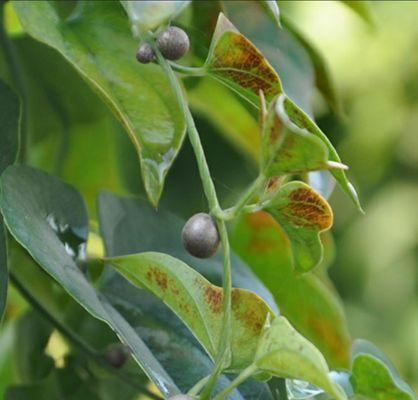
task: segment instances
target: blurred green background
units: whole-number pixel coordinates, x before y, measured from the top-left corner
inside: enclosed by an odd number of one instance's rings
[[[328,62],[341,96],[347,119],[341,124],[331,116],[320,101],[316,102],[318,123],[333,141],[345,163],[350,166],[349,174],[358,188],[366,214],[358,214],[338,188],[330,198],[335,213],[334,234],[336,246],[336,257],[330,273],[343,299],[352,336],[367,338],[386,352],[414,387],[418,387],[418,124],[418,1],[372,1],[371,7],[375,23],[374,29],[348,11],[340,3],[326,2],[294,2],[290,5],[293,19],[324,55]]]
[[[406,380],[418,391],[418,58],[418,1],[372,1],[371,7],[374,23],[373,27],[339,2],[327,1],[279,1],[281,9],[323,54],[329,65],[345,111],[345,119],[335,117],[319,94],[313,93],[315,119],[337,148],[344,163],[350,166],[349,175],[358,189],[366,214],[361,215],[337,187],[330,200],[335,213],[334,234],[336,255],[329,272],[343,299],[352,336],[370,340],[387,353]],[[142,193],[137,161],[131,145],[112,115],[71,68],[52,51],[26,37],[19,36],[15,39],[20,61],[31,60],[24,65],[29,95],[28,113],[31,124],[29,163],[52,172],[73,183],[86,196],[93,220],[95,210],[94,199],[98,190],[104,188],[120,193]],[[197,121],[220,196],[227,200],[237,195],[255,172],[252,164],[217,132],[223,129],[222,125],[211,124],[197,113]],[[167,179],[161,205],[186,217],[207,207],[202,191],[190,146],[187,140]],[[11,365],[14,322],[26,305],[12,289],[10,293],[4,326],[0,332],[0,392],[14,379]],[[72,83],[70,92],[61,98],[60,85],[63,79]],[[90,108],[80,110],[78,104],[80,92]],[[68,130],[65,121],[69,119],[74,122]],[[44,112],[40,116],[37,111],[40,106]],[[56,71],[51,76],[48,67]],[[15,29],[11,23],[9,31]]]

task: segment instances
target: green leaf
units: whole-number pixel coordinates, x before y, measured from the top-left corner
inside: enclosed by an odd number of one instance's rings
[[[284,102],[284,109],[292,123],[302,129],[305,129],[312,134],[320,138],[328,148],[329,154],[329,160],[338,164],[340,164],[341,160],[337,152],[327,137],[313,121],[294,103],[287,97]],[[354,187],[349,181],[345,173],[342,169],[332,169],[331,172],[335,179],[338,181],[342,188],[351,199],[360,211],[362,211],[361,205],[358,196]]]
[[[324,198],[303,182],[294,181],[286,184],[280,187],[269,202],[266,208],[274,218],[278,221],[290,240],[293,257],[296,270],[300,272],[307,272],[314,268],[322,261],[323,253],[323,249],[319,234],[332,226],[333,218],[332,210]]]
[[[326,361],[318,349],[311,343],[294,329],[285,317],[279,316],[272,321],[271,326],[268,326],[260,339],[256,354],[254,363],[259,370],[274,374],[283,377],[304,380],[309,382],[323,389],[338,400],[346,399],[346,396],[339,386],[334,383],[328,375],[329,371]]]
[[[147,290],[142,290],[131,284],[113,269],[109,268],[105,272],[100,283],[100,291],[136,329],[138,333],[183,392],[188,390],[199,380],[210,374],[213,364],[202,347],[182,322],[162,301],[154,296]],[[99,196],[98,203],[101,232],[105,243],[106,253],[109,257],[146,251],[155,251],[168,253],[182,260],[202,274],[213,283],[220,285],[222,281],[222,255],[219,254],[209,260],[203,260],[192,257],[182,246],[180,233],[185,221],[162,209],[155,210],[143,200],[122,197],[104,192]],[[249,269],[236,255],[232,254],[232,286],[250,288],[269,302],[275,313],[277,309],[271,295]],[[246,393],[251,393],[254,398],[271,399],[265,382],[249,381],[237,391],[231,392],[232,399],[241,399],[240,393],[246,398]],[[216,392],[229,385],[229,380],[224,375],[219,378]]]
[[[388,358],[373,345],[365,340],[356,340],[353,345],[352,354],[352,374],[350,380],[354,388],[355,393],[371,400],[377,399],[380,400],[414,400],[418,398],[408,384],[401,379],[396,370]]]
[[[258,101],[259,91],[263,91],[266,99],[270,101],[275,95],[282,92],[282,87],[279,77],[272,67],[262,54],[249,40],[239,33],[229,20],[221,13],[219,16],[209,52],[205,65],[210,75],[225,84],[252,103],[254,106],[258,107]]]
[[[48,343],[49,338],[52,332],[52,326],[43,319],[40,315],[33,311],[28,311],[19,318],[16,328],[15,341],[14,345],[15,349],[15,364],[20,378],[23,382],[28,383],[39,380],[46,377],[50,372],[54,365],[53,359],[45,354],[45,349]]]
[[[13,164],[17,156],[19,145],[20,111],[20,103],[17,96],[4,82],[0,80],[0,128],[1,132],[0,139],[0,176],[7,166]],[[8,281],[7,252],[6,247],[6,233],[3,224],[3,218],[0,214],[0,323],[2,319],[6,305]]]
[[[349,8],[359,16],[372,27],[376,24],[375,23],[371,10],[370,6],[370,2],[366,0],[340,0],[340,2],[347,6]]]
[[[212,284],[197,272],[178,259],[163,253],[148,252],[131,255],[109,258],[105,260],[134,284],[147,289],[160,298],[182,319],[210,355],[215,359],[220,338],[223,319],[223,293],[221,288]],[[273,312],[265,302],[255,294],[244,289],[232,288],[232,337],[231,342],[232,360],[228,370],[237,371],[248,366],[251,362],[257,341],[266,318]]]
[[[300,173],[316,170],[336,168],[345,168],[342,164],[328,161],[328,149],[321,139],[313,135],[305,129],[301,129],[292,122],[284,107],[287,99],[285,95],[280,95],[277,99],[272,101],[263,125],[261,159],[261,172],[268,177],[273,177],[287,174]]]
[[[82,2],[72,17],[64,21],[60,20],[52,4],[48,2],[34,2],[17,1],[13,4],[25,30],[36,39],[54,48],[75,68],[99,94],[114,112],[121,122],[137,150],[140,160],[144,184],[150,201],[156,206],[161,194],[165,177],[181,146],[185,132],[185,122],[166,79],[157,65],[139,65],[135,59],[135,51],[138,44],[129,31],[129,24],[121,6],[116,2]]]
[[[136,35],[155,29],[165,21],[173,18],[181,12],[190,2],[190,0],[162,1],[146,1],[124,0],[120,0],[127,13],[131,22],[133,33]]]
[[[313,274],[298,274],[293,267],[290,243],[284,231],[271,215],[265,212],[257,213],[244,215],[237,223],[232,231],[230,236],[232,247],[238,254],[251,268],[273,294],[282,314],[287,317],[295,328],[318,347],[333,368],[348,368],[350,339],[344,313],[339,299],[331,283]]]
[[[337,115],[341,116],[343,114],[341,102],[330,70],[326,61],[323,56],[319,51],[288,18],[282,18],[284,27],[295,37],[304,48],[309,55],[315,72],[315,83],[317,87],[322,94],[329,105]]]
[[[165,395],[174,395],[180,391],[134,330],[112,305],[97,292],[77,265],[76,260],[83,259],[88,230],[88,220],[85,206],[81,197],[73,188],[42,172],[25,166],[14,166],[8,168],[1,177],[1,191],[0,204],[6,225],[13,236],[30,254],[37,263],[63,287],[83,307],[94,317],[106,323],[116,332],[123,342],[131,347],[135,359],[149,377]]]

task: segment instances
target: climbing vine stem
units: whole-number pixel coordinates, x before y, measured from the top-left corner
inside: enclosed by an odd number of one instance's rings
[[[209,169],[199,135],[179,81],[168,61],[166,61],[159,51],[152,38],[148,38],[150,43],[154,50],[158,63],[163,69],[169,81],[171,87],[176,97],[186,121],[188,136],[195,154],[196,159],[205,194],[207,199],[211,214],[215,217],[223,249],[223,321],[218,350],[215,359],[215,365],[212,373],[200,397],[203,400],[209,398],[212,391],[216,383],[217,379],[223,368],[227,367],[230,361],[231,314],[231,275],[230,246],[225,221],[218,217],[221,211],[215,188]]]

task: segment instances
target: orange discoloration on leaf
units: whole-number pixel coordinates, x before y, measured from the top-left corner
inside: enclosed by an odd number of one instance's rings
[[[250,90],[257,95],[261,89],[269,101],[272,98],[281,91],[279,77],[271,66],[261,53],[250,41],[240,34],[235,32],[227,32],[222,35],[215,47],[214,56],[211,67],[217,74],[225,77],[233,81],[242,87]]]
[[[312,332],[321,342],[325,342],[335,358],[338,359],[341,365],[348,365],[349,358],[349,354],[348,347],[346,342],[342,340],[343,338],[337,333],[332,325],[332,321],[322,318],[317,314],[308,314],[308,317],[305,326],[309,326]],[[316,315],[313,317],[310,315]]]
[[[209,305],[210,309],[215,313],[219,313],[222,311],[223,301],[223,294],[222,289],[213,285],[208,285],[205,289],[204,295],[206,300]]]
[[[258,307],[258,303],[256,302],[249,303],[243,295],[243,292],[238,289],[232,289],[231,295],[232,297],[232,311],[236,319],[242,322],[247,328],[251,330],[255,333],[259,333],[263,327],[266,317],[266,313],[260,313],[260,307]]]
[[[162,271],[157,267],[150,267],[146,275],[147,278],[149,282],[154,282],[159,286],[162,291],[166,291],[168,286],[168,278],[167,273],[166,273]]]
[[[264,211],[259,211],[254,213],[248,214],[245,216],[246,220],[247,221],[251,228],[260,230],[265,228],[277,226],[277,223],[271,215]]]
[[[291,200],[287,207],[282,210],[295,225],[306,226],[316,226],[320,231],[330,228],[332,224],[332,212],[327,202],[314,191],[306,188],[299,188],[291,193],[289,197]]]

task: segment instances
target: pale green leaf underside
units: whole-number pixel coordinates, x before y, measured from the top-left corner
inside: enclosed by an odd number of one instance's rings
[[[150,201],[156,206],[162,191],[165,176],[180,148],[185,134],[185,122],[166,78],[157,65],[140,65],[134,57],[138,44],[131,34],[128,20],[120,4],[112,1],[80,3],[74,14],[67,20],[61,21],[51,2],[15,1],[13,5],[25,30],[34,38],[54,48],[73,66],[112,109],[121,122],[132,141],[139,155],[144,183]]]
[[[186,324],[203,346],[211,357],[215,357],[220,338],[223,316],[223,294],[222,289],[212,284],[201,275],[183,262],[167,254],[151,252],[110,258],[105,260],[135,285],[148,289],[155,295],[163,300]],[[232,288],[232,336],[231,340],[232,362],[227,370],[234,371],[242,369],[251,364],[259,335],[268,315],[273,315],[273,311],[269,307],[260,297],[253,293],[243,289]]]
[[[327,364],[324,358],[317,348],[305,338],[298,333],[290,324],[285,317],[279,316],[274,319],[271,324],[262,335],[257,350],[254,363],[259,370],[271,373],[282,377],[298,379],[308,381],[317,386],[320,387],[333,396],[336,400],[342,400],[346,398],[343,392],[339,386],[332,382],[328,375],[329,371]]]

